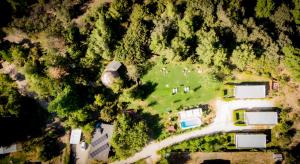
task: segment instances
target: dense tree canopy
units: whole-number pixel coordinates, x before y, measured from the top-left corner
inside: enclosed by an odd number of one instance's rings
[[[28,85],[28,92],[36,94],[36,98],[44,99],[49,101],[48,110],[61,120],[68,127],[81,127],[90,133],[96,120],[112,123],[116,121],[116,132],[113,137],[112,145],[115,150],[117,157],[123,158],[139,150],[149,140],[148,125],[138,116],[125,114],[127,109],[126,103],[136,100],[143,101],[140,96],[145,94],[141,79],[157,61],[161,64],[183,62],[196,65],[199,72],[208,70],[209,74],[221,81],[232,80],[234,73],[245,72],[269,77],[276,80],[299,81],[300,77],[300,4],[299,0],[280,1],[270,0],[176,0],[147,0],[143,1],[129,0],[114,0],[108,3],[100,3],[96,5],[86,0],[32,0],[28,1],[16,0],[1,0],[0,5],[0,62],[6,61],[16,65],[18,71],[24,75]],[[30,133],[35,128],[31,125],[36,123],[37,127],[41,127],[43,123],[37,123],[44,113],[33,100],[19,94],[15,84],[8,77],[0,75],[0,115],[4,122],[8,119],[12,124],[12,128],[1,123],[1,132],[10,129],[18,129],[17,124],[22,124],[27,121]],[[106,65],[114,59],[122,62],[122,70],[110,88],[106,88],[100,81]],[[219,141],[225,138],[212,137],[194,142],[202,145],[203,150],[216,150],[220,148]],[[54,149],[46,142],[41,154],[46,158],[53,158],[43,152]],[[140,108],[142,103],[131,105],[136,108]],[[57,144],[49,137],[49,143]],[[13,142],[7,136],[6,141]]]
[[[149,140],[148,131],[149,130],[147,125],[144,121],[137,118],[131,118],[134,117],[127,114],[122,114],[118,116],[117,121],[115,125],[115,133],[114,133],[112,138],[111,143],[115,150],[118,157],[123,158],[127,157],[140,150],[148,141]]]

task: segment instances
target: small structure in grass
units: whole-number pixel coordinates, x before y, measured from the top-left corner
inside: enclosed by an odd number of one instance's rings
[[[176,132],[176,129],[174,125],[170,125],[169,127],[168,125],[167,131],[171,133]]]
[[[184,87],[184,93],[188,93],[190,91],[190,87],[186,86],[188,87]]]
[[[113,61],[107,65],[101,77],[101,80],[102,82],[105,86],[110,88],[115,81],[119,78],[120,78],[119,75],[118,71],[119,69],[122,65],[120,62],[116,61]]]

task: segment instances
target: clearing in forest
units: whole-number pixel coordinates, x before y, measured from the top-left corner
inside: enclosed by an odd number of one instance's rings
[[[177,64],[170,63],[172,64],[158,64],[153,67],[142,79],[143,85],[145,85],[148,92],[152,92],[146,97],[145,101],[148,103],[148,107],[153,109],[159,113],[160,113],[180,108],[189,106],[196,105],[203,103],[207,103],[218,95],[220,89],[221,83],[217,81],[214,77],[207,73],[198,73],[196,66],[186,64],[182,64],[176,63]]]

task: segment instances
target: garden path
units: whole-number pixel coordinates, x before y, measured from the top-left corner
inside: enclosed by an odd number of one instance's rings
[[[233,110],[241,108],[250,108],[266,107],[266,108],[270,107],[274,107],[272,100],[241,100],[227,101],[218,100],[214,103],[216,103],[216,116],[213,123],[201,129],[192,131],[177,135],[169,137],[161,141],[157,142],[151,142],[146,146],[139,152],[128,158],[124,160],[114,162],[117,164],[133,163],[141,159],[152,158],[154,162],[157,157],[157,151],[172,145],[194,138],[213,134],[220,133],[226,133],[230,132],[247,130],[256,129],[268,129],[272,126],[234,126],[232,119],[232,114]]]

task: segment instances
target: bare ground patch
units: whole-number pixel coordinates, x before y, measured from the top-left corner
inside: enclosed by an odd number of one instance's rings
[[[194,153],[190,154],[190,159],[185,163],[190,164],[202,163],[205,161],[209,161],[218,159],[219,160],[226,161],[230,161],[231,164],[254,164],[252,163],[259,164],[273,164],[274,162],[272,155],[274,153],[268,152],[219,152],[221,153],[217,152],[210,153],[196,152],[198,153]]]

